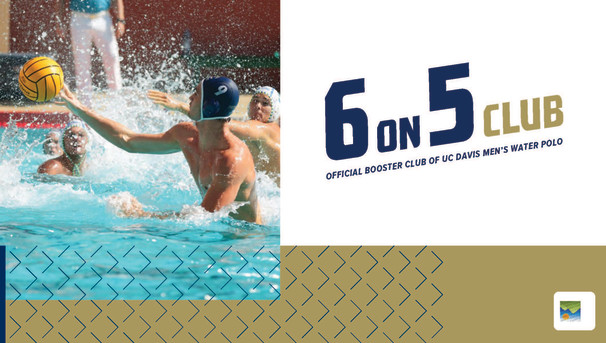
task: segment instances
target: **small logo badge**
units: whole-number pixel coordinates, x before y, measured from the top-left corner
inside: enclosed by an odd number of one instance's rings
[[[581,301],[560,301],[560,317],[561,321],[575,322],[581,320]]]
[[[554,295],[554,328],[559,331],[590,331],[595,329],[595,294],[592,292],[556,292]]]

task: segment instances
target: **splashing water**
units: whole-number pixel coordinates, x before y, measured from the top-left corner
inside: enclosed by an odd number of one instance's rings
[[[279,260],[280,190],[271,179],[262,173],[257,174],[258,190],[265,225],[257,225],[233,220],[228,215],[231,207],[211,214],[199,206],[202,198],[182,154],[158,155],[130,154],[115,147],[93,132],[87,158],[88,168],[83,177],[37,175],[37,167],[49,157],[42,153],[41,144],[48,130],[20,130],[12,123],[0,132],[0,244],[7,245],[7,268],[15,268],[6,280],[22,292],[21,299],[46,299],[49,295],[38,281],[25,291],[32,278],[22,263],[29,259],[31,273],[49,263],[47,259],[61,256],[63,266],[72,265],[61,269],[72,279],[54,294],[58,298],[71,299],[80,297],[75,279],[84,284],[98,278],[91,270],[78,269],[86,255],[104,259],[95,262],[112,272],[106,279],[109,284],[116,281],[122,290],[119,299],[142,299],[149,295],[137,287],[122,287],[130,277],[119,268],[109,269],[116,263],[110,256],[117,258],[131,250],[147,257],[159,255],[153,261],[159,270],[173,271],[175,256],[190,256],[191,270],[197,275],[209,274],[204,284],[211,287],[216,299],[242,299],[241,287],[253,287],[262,281],[270,285],[256,287],[248,299],[273,299],[278,288],[279,268],[275,267]],[[93,108],[102,115],[122,123],[136,132],[160,133],[188,118],[162,109],[146,99],[145,92],[162,82],[169,91],[178,89],[188,74],[174,71],[163,76],[142,75],[117,93],[98,93],[93,99]],[[125,218],[116,214],[116,199],[125,198],[126,191],[139,200],[147,211],[175,211],[183,214],[163,220],[148,218]],[[209,291],[200,284],[184,292],[193,281],[190,274],[176,273],[178,289],[190,299],[208,298]],[[155,275],[141,281],[152,294],[152,298],[177,298],[181,294],[171,286],[158,288],[158,292],[151,292],[159,282]],[[54,265],[45,272],[45,288],[54,283],[59,287],[66,278]],[[94,297],[112,299],[116,294],[107,288],[96,287]],[[225,284],[225,272],[237,282]],[[7,292],[7,298],[16,298],[19,294]],[[108,253],[94,254],[97,248]],[[221,267],[212,263],[220,258]],[[244,264],[243,259],[254,263]],[[164,66],[170,68],[170,61]]]

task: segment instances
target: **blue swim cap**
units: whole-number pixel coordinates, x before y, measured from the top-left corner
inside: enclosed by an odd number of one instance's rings
[[[201,108],[201,120],[221,119],[228,118],[235,109],[239,101],[239,93],[237,85],[231,79],[224,77],[218,77],[216,78],[209,78],[201,80],[201,89],[202,93],[201,97],[202,101]]]

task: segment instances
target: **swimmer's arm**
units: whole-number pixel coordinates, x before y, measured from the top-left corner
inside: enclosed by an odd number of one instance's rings
[[[275,151],[280,152],[279,130],[277,134],[270,128],[268,124],[261,123],[254,121],[241,122],[232,120],[229,124],[230,131],[239,138],[244,141],[263,141],[265,145]]]
[[[121,145],[113,144],[128,152],[135,153],[160,154],[168,154],[181,151],[180,145],[174,134],[174,128],[166,132],[157,134],[142,134],[131,131],[120,136],[119,140]]]
[[[233,177],[229,175],[215,175],[205,195],[201,205],[204,209],[210,212],[214,212],[234,202],[237,196],[241,182],[239,182]]]
[[[172,97],[166,93],[154,90],[149,90],[147,94],[148,98],[153,101],[154,104],[158,104],[169,110],[173,110],[178,111],[186,115],[189,113],[190,108],[188,104],[177,100]]]
[[[124,194],[117,194],[110,197],[108,203],[110,207],[115,208],[116,214],[121,217],[134,218],[155,218],[160,219],[175,218],[179,218],[181,214],[173,211],[157,212],[149,212],[144,210],[142,204],[133,196],[128,193]]]
[[[119,123],[99,115],[91,110],[75,113],[104,138],[111,143],[121,149],[131,153],[167,154],[181,151],[179,143],[174,137],[172,129],[166,132],[157,134],[152,134],[136,133],[125,126]]]
[[[174,134],[175,128],[163,133],[155,134],[147,134],[137,133],[131,130],[122,124],[102,116],[83,105],[65,85],[60,94],[64,101],[63,104],[75,114],[83,120],[93,129],[105,139],[114,145],[128,152],[136,153],[165,154],[177,152],[181,150],[180,145]]]
[[[266,125],[259,122],[253,121],[247,121],[245,122],[233,120],[229,122],[229,128],[231,132],[239,138],[243,140],[266,140],[270,139]]]

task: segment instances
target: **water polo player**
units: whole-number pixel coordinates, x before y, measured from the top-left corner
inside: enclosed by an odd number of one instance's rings
[[[230,130],[239,138],[245,141],[250,150],[254,160],[256,169],[265,172],[279,185],[280,179],[280,95],[274,88],[266,86],[256,89],[248,106],[248,116],[249,120],[244,122],[232,120],[229,124]],[[183,113],[187,115],[189,112],[189,105],[185,103],[177,101],[165,93],[153,90],[149,90],[148,96],[153,102],[171,110],[175,110]]]
[[[79,120],[75,120],[68,123],[64,130],[60,140],[63,148],[63,154],[58,157],[48,160],[38,167],[38,173],[44,174],[55,175],[60,174],[74,176],[82,176],[86,168],[86,161],[87,145],[89,141],[89,136],[84,123]]]
[[[253,159],[247,146],[230,131],[228,125],[231,114],[236,107],[239,100],[239,92],[235,83],[226,77],[203,79],[190,98],[188,116],[196,122],[179,123],[164,133],[153,134],[137,133],[119,123],[104,117],[86,107],[64,86],[60,94],[64,100],[63,104],[75,114],[81,118],[104,138],[119,148],[132,153],[167,154],[182,151],[189,166],[191,173],[203,197],[201,206],[208,211],[214,212],[237,201],[242,205],[229,215],[235,218],[261,224],[260,210],[255,189],[255,172]],[[130,215],[136,216],[147,216],[151,214],[141,210]]]

